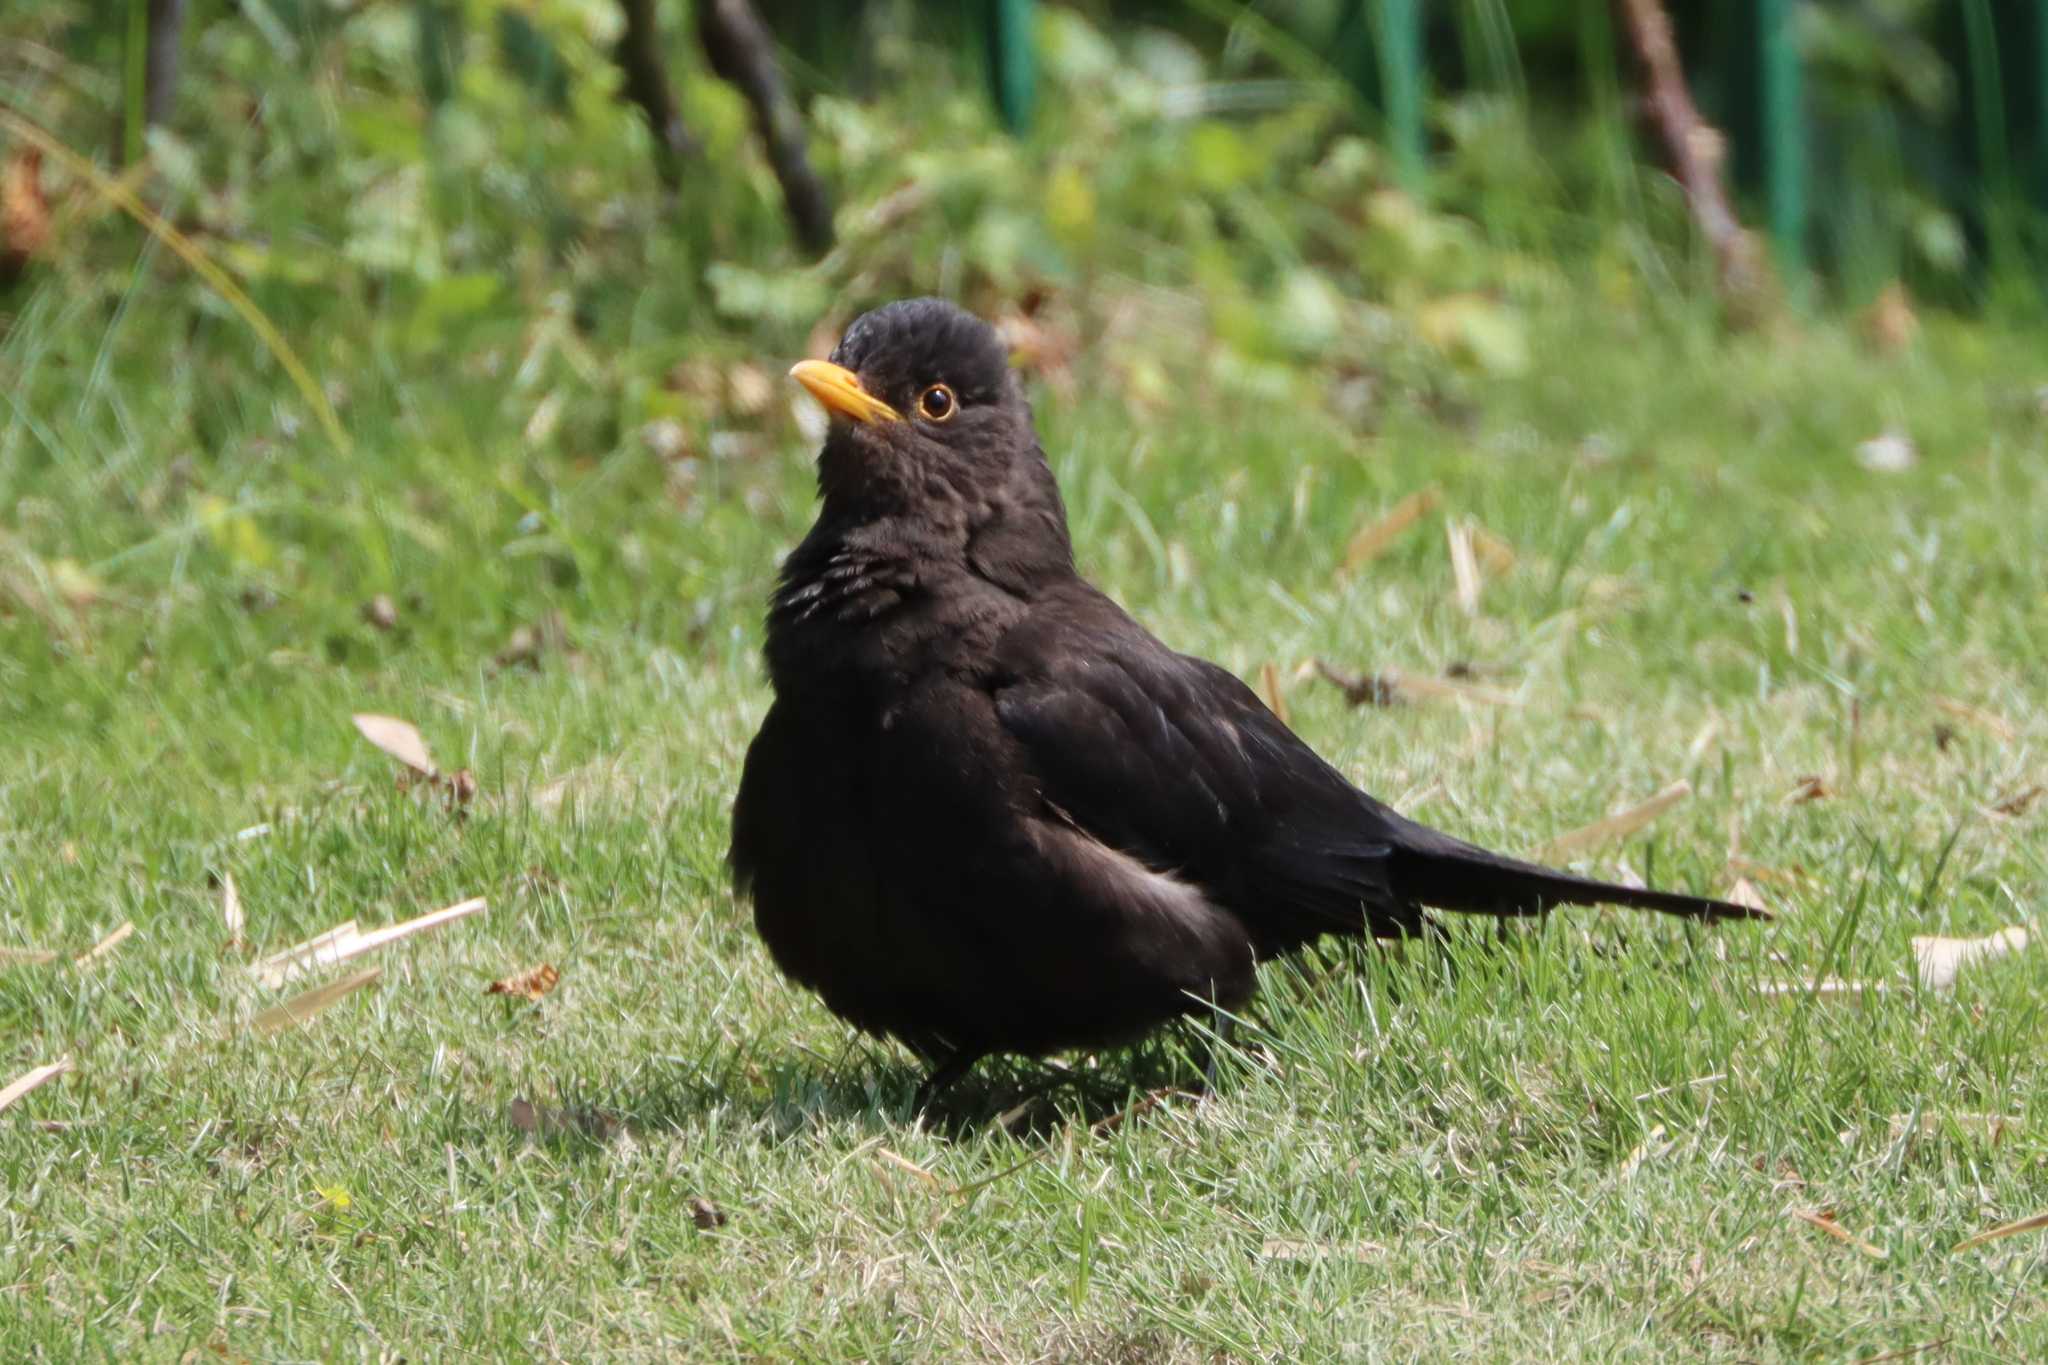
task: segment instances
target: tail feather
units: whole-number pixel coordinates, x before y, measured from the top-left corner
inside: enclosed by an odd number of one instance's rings
[[[1393,880],[1403,894],[1424,905],[1441,909],[1506,916],[1538,915],[1562,904],[1607,904],[1645,909],[1709,922],[1731,919],[1770,920],[1768,911],[1714,898],[1628,886],[1586,878],[1495,854],[1416,825],[1414,838],[1403,840],[1394,855]]]

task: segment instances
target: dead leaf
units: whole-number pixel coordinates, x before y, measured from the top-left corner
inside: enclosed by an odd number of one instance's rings
[[[2025,814],[2044,793],[2048,793],[2048,786],[2036,784],[1994,803],[1989,809],[1999,815],[2016,818]]]
[[[1261,666],[1259,677],[1259,690],[1262,699],[1283,725],[1291,725],[1291,719],[1278,670],[1272,662],[1268,661]]]
[[[365,622],[381,632],[389,632],[398,625],[398,609],[392,598],[386,594],[378,594],[363,605],[362,615]]]
[[[1393,682],[1382,675],[1355,676],[1344,673],[1323,660],[1317,659],[1314,664],[1315,672],[1325,680],[1339,687],[1350,705],[1370,704],[1376,706],[1388,706],[1396,704],[1399,699]]]
[[[1798,779],[1793,789],[1782,798],[1781,804],[1802,804],[1831,797],[1835,794],[1824,778],[1818,775],[1808,775]]]
[[[708,1231],[724,1226],[729,1220],[728,1216],[719,1206],[700,1196],[693,1196],[688,1200],[693,1222],[698,1229]]]
[[[1738,877],[1730,888],[1725,898],[1732,903],[1751,909],[1768,913],[1769,909],[1755,884],[1746,878]]]
[[[1919,983],[1923,989],[1944,991],[1952,989],[1966,966],[2023,951],[2029,944],[2028,927],[2014,925],[1978,939],[1960,939],[1937,936],[1915,936],[1912,941]]]
[[[1995,1227],[1973,1236],[1955,1245],[1953,1252],[1959,1253],[1985,1244],[2019,1234],[2048,1228],[2048,1210],[2040,1213]]]
[[[0,1090],[0,1112],[4,1112],[23,1097],[55,1078],[73,1069],[72,1059],[67,1055],[55,1062],[33,1068],[16,1079]]]
[[[1573,831],[1557,836],[1539,849],[1535,856],[1549,860],[1560,860],[1568,854],[1626,837],[1644,827],[1692,794],[1691,783],[1681,779],[1644,801]]]
[[[407,721],[393,717],[371,713],[358,713],[352,716],[353,723],[363,737],[395,760],[426,777],[433,778],[438,771],[417,728]]]
[[[514,1128],[531,1136],[549,1138],[573,1134],[579,1134],[605,1144],[627,1128],[620,1117],[597,1110],[574,1111],[536,1104],[522,1096],[513,1099],[507,1106],[507,1118]]]
[[[1407,495],[1384,515],[1360,529],[1347,544],[1339,574],[1351,574],[1380,555],[1403,533],[1437,507],[1441,500],[1441,493],[1434,485]]]
[[[89,968],[103,960],[136,932],[132,921],[125,922],[107,935],[93,947],[75,959],[75,965],[80,968]]]
[[[530,1000],[537,1001],[550,992],[560,980],[560,971],[551,964],[543,963],[529,969],[491,982],[485,989],[485,993],[524,997]]]
[[[1886,1259],[1889,1253],[1862,1237],[1847,1230],[1840,1225],[1829,1210],[1809,1210],[1796,1208],[1791,1211],[1792,1216],[1805,1222],[1845,1245],[1851,1246],[1874,1259]]]
[[[1931,699],[1934,706],[1952,718],[1969,724],[1995,737],[2005,743],[2010,743],[2017,737],[2017,731],[2004,717],[1985,709],[1947,696],[1936,696]]]
[[[305,991],[258,1014],[251,1022],[251,1029],[260,1034],[270,1034],[304,1021],[324,1011],[354,992],[374,983],[381,975],[382,967],[371,967],[352,975]]]
[[[52,237],[50,210],[40,182],[42,153],[37,147],[16,148],[0,172],[0,285],[18,278],[30,260],[46,251]]]
[[[1860,329],[1867,343],[1880,353],[1893,354],[1909,348],[1917,337],[1919,323],[1906,289],[1902,283],[1895,280],[1885,286],[1859,319]]]
[[[1511,570],[1517,561],[1517,557],[1511,545],[1503,538],[1473,520],[1467,523],[1471,547],[1477,559],[1480,568],[1493,577],[1503,576]]]

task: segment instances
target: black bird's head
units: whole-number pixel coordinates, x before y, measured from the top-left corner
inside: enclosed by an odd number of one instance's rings
[[[943,299],[919,298],[886,304],[861,316],[847,330],[828,361],[805,360],[790,374],[824,406],[834,420],[819,459],[820,487],[830,510],[940,518],[955,510],[974,520],[974,505],[1051,487],[1026,401],[994,327]]]

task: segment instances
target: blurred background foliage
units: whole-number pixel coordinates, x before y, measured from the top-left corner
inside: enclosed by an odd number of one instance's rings
[[[27,0],[0,17],[0,96],[16,112],[124,176],[240,282],[284,332],[358,370],[346,316],[377,328],[377,365],[494,364],[546,344],[611,385],[615,425],[687,416],[692,398],[669,367],[693,354],[795,353],[877,299],[941,291],[1009,321],[1022,359],[1061,384],[1074,349],[1150,316],[1220,385],[1276,393],[1309,384],[1353,407],[1389,392],[1452,403],[1467,376],[1519,372],[1528,360],[1522,306],[1575,294],[1621,316],[1700,306],[1712,269],[1646,122],[1624,29],[1605,5],[1564,0],[1095,0],[1057,5],[761,0],[819,172],[837,206],[838,243],[818,261],[795,247],[745,100],[707,71],[684,0],[651,4],[691,150],[670,190],[646,119],[620,95],[618,0],[190,0],[179,45],[183,68],[160,121],[142,126],[147,0]],[[1726,133],[1744,217],[1762,223],[1771,156],[1799,156],[1803,213],[1780,248],[1794,298],[1858,309],[1892,285],[1949,308],[2039,310],[2048,6],[2017,0],[1743,0],[1675,6],[1672,16],[1701,109]],[[56,225],[34,270],[116,306],[129,292],[137,231],[58,163],[40,176]],[[1010,136],[988,78],[992,33],[1021,12],[1030,22],[1030,120]],[[1757,36],[1779,10],[1797,61],[1797,126],[1775,124],[1762,92],[1773,50]],[[1168,357],[1123,360],[1113,379],[1134,405],[1158,398]],[[188,280],[195,318],[221,314],[221,301]],[[1419,129],[1398,129],[1400,90],[1416,95]],[[172,274],[167,256],[149,252],[140,270]]]

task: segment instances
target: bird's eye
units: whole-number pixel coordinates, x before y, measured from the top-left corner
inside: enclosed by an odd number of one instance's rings
[[[953,393],[945,384],[934,384],[924,389],[919,396],[917,406],[921,415],[930,421],[945,421],[951,418],[956,410],[956,401]]]

